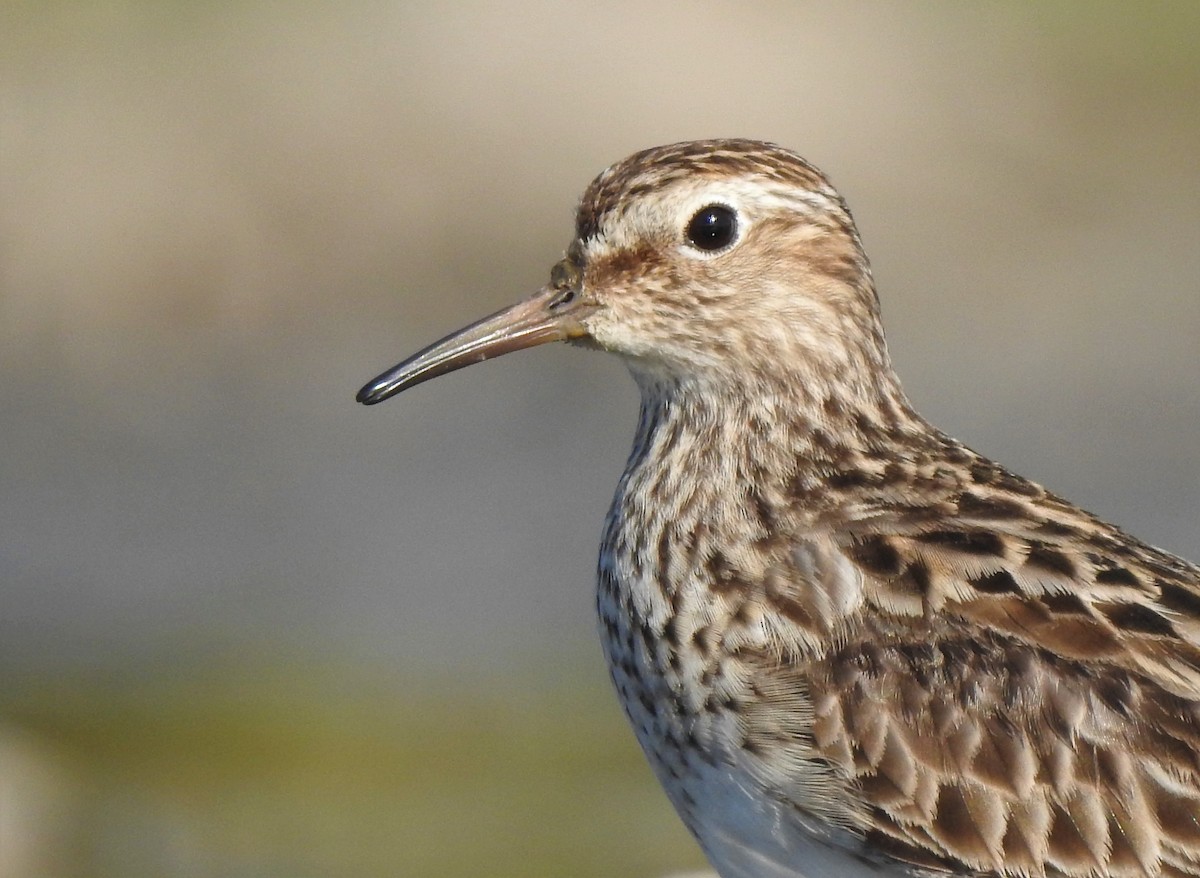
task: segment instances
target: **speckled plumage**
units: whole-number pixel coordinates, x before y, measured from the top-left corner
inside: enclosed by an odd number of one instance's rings
[[[679,144],[641,152],[607,170],[587,188],[578,212],[577,236],[549,287],[532,300],[433,346],[365,388],[359,399],[373,403],[431,376],[506,350],[561,338],[619,353],[642,389],[642,410],[634,447],[606,522],[599,567],[598,609],[611,675],[635,732],[669,797],[723,878],[882,875],[1087,876],[1200,876],[1200,569],[1125,534],[943,435],[912,410],[890,366],[868,263],[847,207],[820,172],[789,151],[760,142],[727,140]],[[690,245],[685,229],[697,210],[714,203],[735,211],[738,235],[731,245],[710,254]]]

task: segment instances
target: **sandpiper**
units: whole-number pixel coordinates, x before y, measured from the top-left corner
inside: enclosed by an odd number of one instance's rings
[[[786,148],[744,139],[674,144],[641,152],[601,172],[582,195],[573,241],[542,291],[427,348],[362,388],[358,401],[372,405],[429,378],[504,353],[559,339],[612,352],[626,360],[642,393],[635,443],[606,520],[597,577],[600,629],[612,679],[635,733],[670,799],[722,878],[889,876],[1200,876],[1200,568],[1140,541],[950,439],[913,411],[891,367],[868,262],[847,206],[820,171]]]

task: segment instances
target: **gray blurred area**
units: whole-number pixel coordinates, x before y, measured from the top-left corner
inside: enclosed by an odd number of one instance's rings
[[[595,645],[591,581],[601,522],[635,423],[636,393],[619,362],[596,354],[547,347],[447,376],[370,411],[352,401],[360,384],[425,343],[536,289],[569,241],[574,201],[595,172],[639,147],[698,137],[749,135],[791,146],[828,171],[853,208],[874,263],[893,355],[917,408],[968,444],[1162,547],[1195,559],[1200,553],[1200,13],[1198,4],[576,3],[8,3],[0,12],[0,566],[0,875],[649,875],[700,863],[624,731]]]

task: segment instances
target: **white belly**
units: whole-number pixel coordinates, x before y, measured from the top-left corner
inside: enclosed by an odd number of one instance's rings
[[[902,878],[910,878],[915,872],[902,864],[869,859],[861,841],[844,828],[815,823],[793,805],[772,797],[756,780],[751,769],[735,757],[730,763],[702,766],[688,776],[663,783],[669,795],[721,878]]]

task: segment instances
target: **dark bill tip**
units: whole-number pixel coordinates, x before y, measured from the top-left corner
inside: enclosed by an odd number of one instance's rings
[[[497,356],[549,342],[583,337],[588,334],[580,322],[585,310],[577,293],[550,287],[529,298],[466,327],[432,344],[364,385],[356,395],[357,402],[366,405],[378,404],[405,390],[430,379]]]

